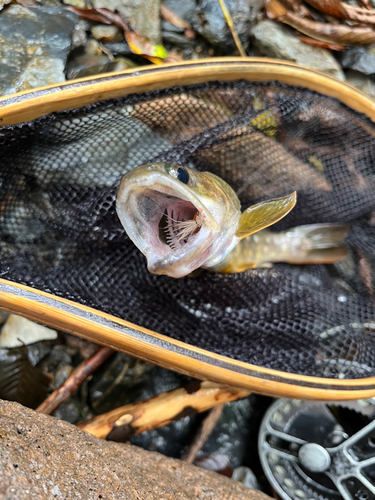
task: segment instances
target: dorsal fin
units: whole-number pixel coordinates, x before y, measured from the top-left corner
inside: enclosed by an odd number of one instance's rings
[[[296,192],[293,193],[284,197],[264,201],[250,207],[241,214],[236,235],[240,240],[250,235],[270,226],[278,221],[290,212],[296,203]]]

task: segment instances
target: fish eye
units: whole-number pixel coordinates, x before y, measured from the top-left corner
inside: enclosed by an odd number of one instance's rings
[[[177,179],[181,182],[185,184],[188,184],[189,180],[189,175],[188,171],[183,168],[179,167],[177,170]]]

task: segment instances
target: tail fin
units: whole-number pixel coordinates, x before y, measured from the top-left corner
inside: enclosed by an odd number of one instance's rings
[[[349,226],[337,224],[315,224],[296,227],[288,232],[297,233],[301,240],[301,251],[298,256],[295,256],[287,262],[294,264],[314,264],[323,263],[328,264],[340,261],[346,258],[348,251],[344,241]]]

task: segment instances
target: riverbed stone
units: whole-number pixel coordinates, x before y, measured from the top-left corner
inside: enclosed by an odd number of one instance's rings
[[[350,47],[342,54],[341,59],[341,63],[344,68],[354,70],[362,73],[366,75],[370,75],[375,74],[375,44],[371,44],[366,46]]]
[[[65,81],[64,68],[71,45],[71,37],[78,17],[74,14],[61,7],[40,7],[28,8],[18,5],[11,5],[2,12],[0,18],[0,95],[7,94]]]
[[[351,70],[346,73],[347,82],[361,90],[367,94],[373,99],[375,100],[375,80],[374,76],[370,76],[364,75],[357,71]]]
[[[192,25],[193,29],[201,35],[214,47],[218,49],[225,54],[231,53],[236,50],[236,47],[224,16],[217,0],[203,0],[198,3],[193,15],[188,21]],[[226,6],[232,18],[235,29],[245,49],[248,47],[249,31],[257,16],[263,4],[263,0],[226,0]]]
[[[292,33],[290,29],[278,23],[268,20],[263,20],[251,29],[251,33],[253,41],[253,45],[258,55],[286,60],[327,73],[336,77],[341,80],[345,79],[344,74],[337,61],[328,50],[308,45],[304,43]]]
[[[142,35],[147,36],[152,43],[157,44],[161,43],[160,10],[160,0],[92,0],[92,4],[94,8],[106,8],[112,11],[118,10],[125,18],[131,20],[137,29]]]
[[[2,10],[4,6],[10,3],[12,1],[10,0],[0,0],[0,10]]]
[[[103,441],[80,430],[71,424],[37,413],[18,404],[0,400],[0,498],[11,500],[65,498],[103,499],[142,500],[269,500],[268,496],[258,491],[247,489],[240,483],[213,472],[208,472],[175,459],[167,458],[157,453],[145,451],[135,446]]]

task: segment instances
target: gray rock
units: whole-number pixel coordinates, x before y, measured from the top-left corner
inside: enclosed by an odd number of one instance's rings
[[[133,68],[137,66],[133,61],[127,58],[116,58],[114,62],[115,63],[114,66],[113,70],[116,71],[121,71]]]
[[[322,71],[332,75],[344,81],[345,77],[338,63],[328,50],[310,46],[304,43],[291,33],[289,29],[273,21],[265,20],[259,22],[251,31],[254,47],[259,55],[291,61],[301,65]]]
[[[0,0],[0,10],[2,10],[4,6],[10,3],[12,1],[10,0]]]
[[[113,71],[113,64],[110,60],[107,55],[93,55],[84,53],[86,54],[80,54],[69,59],[66,69],[66,76],[68,80],[80,78],[108,72]]]
[[[122,499],[127,500],[168,500],[270,500],[269,497],[258,491],[248,490],[240,483],[215,473],[206,471],[180,461],[164,457],[160,454],[147,452],[134,446],[122,445],[101,440],[81,431],[75,426],[35,412],[18,404],[0,401],[0,498],[11,500],[24,500],[28,499],[47,500],[54,498],[82,498],[89,500],[101,498],[108,500]]]
[[[351,70],[346,73],[347,82],[363,91],[375,100],[375,84],[374,77],[366,76],[361,73],[356,71]]]
[[[0,21],[0,95],[24,90],[65,81],[64,68],[71,45],[71,38],[75,24],[77,20],[77,16],[61,7],[44,7],[26,8],[19,5],[12,5],[1,14]]]
[[[89,390],[91,405],[95,412],[99,414],[104,413],[118,407],[132,402],[150,397],[149,386],[153,384],[150,380],[154,379],[155,366],[151,364],[126,355],[121,353],[115,353],[98,371],[89,386]],[[160,387],[160,392],[163,392],[164,387]]]
[[[219,4],[217,0],[202,0],[197,6],[193,15],[188,21],[192,25],[193,29],[201,35],[213,46],[219,49],[224,53],[230,53],[236,49],[233,39]],[[244,47],[247,48],[249,43],[249,31],[257,16],[263,4],[263,0],[226,0],[226,5],[231,15],[237,33]]]
[[[72,36],[72,48],[75,48],[80,47],[85,45],[87,41],[87,31],[89,31],[90,26],[87,20],[79,20],[77,24],[75,26]]]
[[[125,40],[121,42],[109,43],[103,43],[104,47],[106,48],[115,56],[119,55],[126,56],[132,55],[132,53],[128,44]]]
[[[63,383],[67,380],[69,376],[73,373],[74,369],[71,365],[60,365],[54,374],[53,385],[53,389],[57,389],[60,388]]]
[[[248,488],[253,489],[259,489],[259,485],[256,477],[254,473],[248,467],[243,466],[239,467],[238,467],[233,470],[232,478],[234,481],[238,481]]]
[[[61,404],[59,408],[53,413],[53,416],[60,420],[63,420],[72,424],[74,424],[81,420],[82,420],[82,412],[79,403],[75,399],[71,398],[69,400]]]
[[[341,65],[345,68],[355,70],[367,75],[375,74],[375,44],[365,46],[351,47],[345,52],[343,54],[341,58]]]
[[[92,4],[94,8],[106,8],[112,11],[117,10],[127,18],[131,20],[136,27],[141,33],[149,38],[151,42],[157,44],[161,42],[160,15],[160,0],[92,0]]]
[[[163,42],[174,44],[180,47],[187,48],[192,48],[196,45],[195,40],[191,40],[187,39],[184,35],[173,31],[163,31],[162,34],[163,38]]]
[[[163,4],[169,9],[190,24],[193,18],[196,14],[196,6],[198,2],[194,0],[163,0]],[[174,26],[171,30],[175,31],[176,29]],[[163,26],[166,21],[162,21]],[[167,26],[171,26],[168,22]]]
[[[111,25],[94,25],[91,29],[92,36],[96,39],[101,41],[112,42],[118,42],[122,40],[123,36],[118,27]]]

